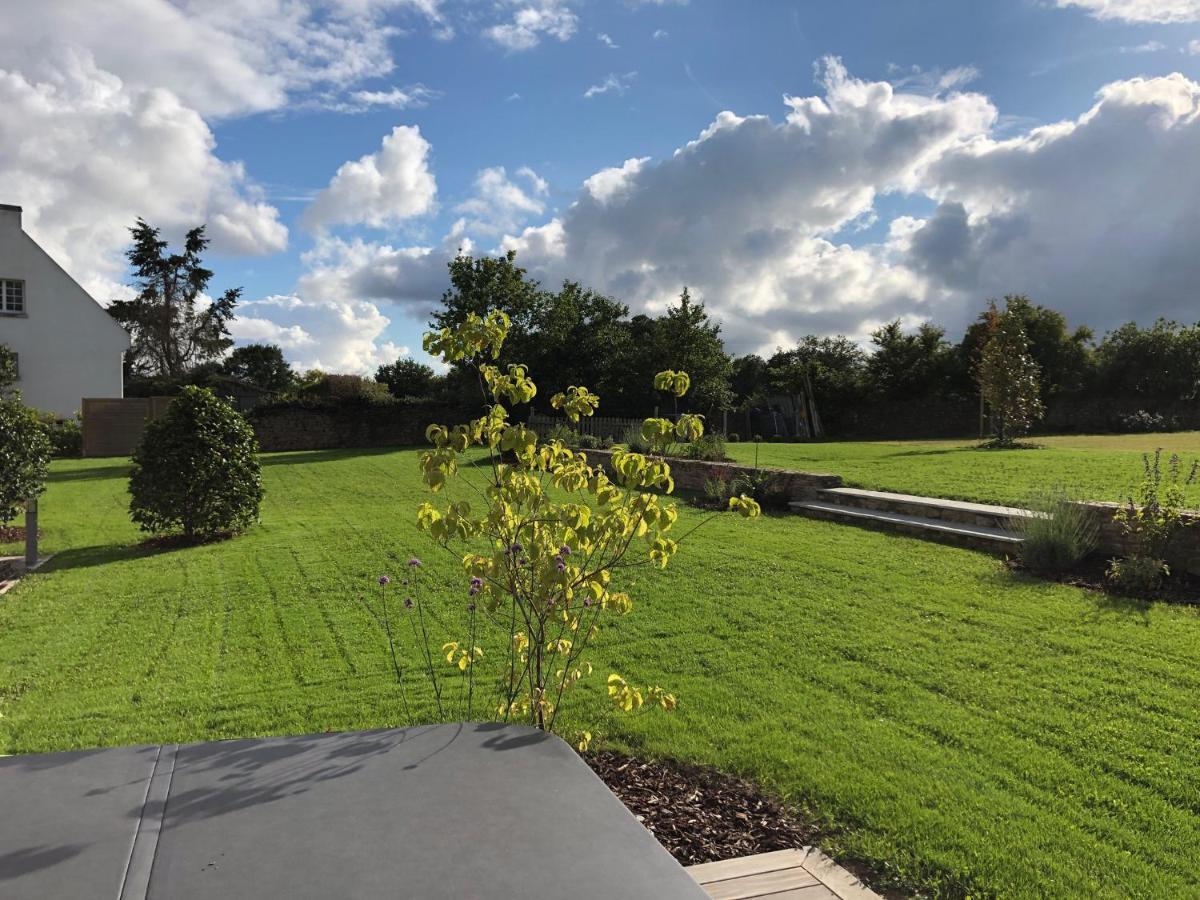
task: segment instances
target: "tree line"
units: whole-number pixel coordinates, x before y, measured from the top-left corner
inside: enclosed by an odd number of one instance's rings
[[[631,314],[627,304],[568,279],[555,291],[533,280],[511,252],[499,257],[460,255],[448,263],[449,285],[429,323],[431,329],[455,325],[471,314],[501,308],[513,323],[499,363],[521,362],[542,374],[540,384],[546,398],[574,384],[586,385],[605,398],[605,415],[639,417],[653,413],[658,400],[651,387],[654,373],[665,368],[688,371],[693,376],[688,409],[714,416],[770,408],[775,400],[809,390],[831,434],[853,430],[868,414],[902,419],[909,411],[954,407],[966,427],[965,410],[979,406],[984,350],[1002,318],[1028,361],[1020,370],[1035,386],[1037,406],[1120,399],[1139,409],[1149,424],[1169,425],[1167,413],[1195,400],[1200,389],[1200,326],[1160,320],[1145,328],[1131,321],[1097,339],[1090,327],[1070,324],[1060,312],[1017,294],[989,302],[956,341],[934,322],[906,329],[898,319],[875,329],[865,345],[846,336],[807,335],[769,355],[732,355],[726,350],[720,326],[686,290],[659,315]],[[207,243],[201,227],[188,233],[181,253],[172,253],[156,230],[139,219],[127,257],[136,279],[136,299],[113,302],[109,310],[135,337],[126,361],[128,394],[173,393],[181,384],[233,379],[277,396],[435,397],[451,400],[479,395],[468,374],[453,368],[443,375],[408,357],[379,367],[373,378],[315,371],[296,373],[276,345],[256,344],[234,348],[228,330],[241,290],[228,289],[214,302],[200,303],[213,275],[200,260]]]

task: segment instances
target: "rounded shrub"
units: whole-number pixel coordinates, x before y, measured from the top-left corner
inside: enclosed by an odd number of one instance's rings
[[[35,411],[23,405],[16,396],[0,400],[0,524],[6,524],[19,514],[26,500],[38,497],[44,490],[51,450],[50,442]]]
[[[257,441],[250,425],[234,408],[207,389],[189,386],[172,402],[164,416],[148,425],[142,440],[134,455],[130,483],[132,520],[144,530],[157,534],[179,532],[191,539],[203,539],[243,530],[258,519],[259,505],[263,495]]]

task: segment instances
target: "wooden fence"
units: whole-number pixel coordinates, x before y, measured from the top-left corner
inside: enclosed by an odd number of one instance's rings
[[[601,416],[582,417],[578,423],[571,423],[566,417],[546,415],[534,412],[529,416],[528,425],[542,436],[547,435],[556,426],[568,428],[580,434],[586,434],[601,438],[607,437],[617,442],[623,441],[630,428],[640,429],[643,420],[639,419]]]
[[[129,456],[140,442],[146,423],[161,416],[174,398],[160,396],[144,398],[83,398],[81,407],[82,429],[82,455],[86,457]]]

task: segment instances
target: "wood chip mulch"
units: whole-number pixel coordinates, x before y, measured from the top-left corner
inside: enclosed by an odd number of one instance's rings
[[[707,769],[669,761],[645,761],[608,751],[598,751],[584,756],[588,764],[680,864],[685,866],[783,849],[796,848],[813,843],[817,830],[791,816],[781,805],[750,782]]]
[[[681,865],[688,866],[816,844],[822,830],[789,812],[781,803],[752,782],[708,768],[667,760],[645,760],[612,751],[600,750],[582,755],[591,768]],[[915,893],[885,871],[861,860],[841,858],[837,862],[887,900],[904,900]]]
[[[26,529],[22,526],[0,526],[0,543],[9,543],[24,542],[26,535]],[[39,535],[42,533],[39,528]]]

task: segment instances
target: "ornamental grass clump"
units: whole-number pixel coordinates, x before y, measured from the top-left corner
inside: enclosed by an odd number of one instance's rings
[[[1099,534],[1098,524],[1086,506],[1074,501],[1065,488],[1055,487],[1033,496],[1027,504],[1033,515],[1016,520],[1014,530],[1022,540],[1018,550],[1020,561],[1027,567],[1036,572],[1058,575],[1069,571],[1097,549]]]
[[[504,372],[488,361],[497,359],[509,328],[508,316],[496,310],[483,317],[471,313],[459,327],[425,335],[424,350],[448,363],[475,369],[486,400],[482,417],[457,426],[429,425],[426,434],[433,447],[420,458],[423,481],[436,494],[456,480],[473,498],[423,503],[417,511],[418,525],[436,544],[459,558],[466,578],[465,619],[458,639],[444,642],[435,654],[419,595],[406,597],[405,604],[439,714],[445,716],[450,696],[445,678],[458,676],[468,715],[475,713],[475,668],[487,657],[501,674],[487,705],[495,717],[553,731],[571,689],[594,673],[585,656],[607,620],[630,613],[634,601],[620,583],[628,568],[666,567],[680,546],[672,531],[678,517],[676,505],[663,499],[675,486],[662,450],[673,442],[698,440],[703,434],[702,416],[684,413],[675,421],[647,418],[638,433],[657,453],[647,455],[618,447],[611,455],[612,477],[558,440],[541,441],[533,431],[509,420],[509,405],[530,403],[538,391],[525,366],[510,364]],[[640,685],[615,672],[606,675],[605,690],[613,708],[626,712],[647,708],[674,709],[676,696],[658,685]],[[585,387],[574,385],[550,400],[573,423],[596,412],[600,399]],[[475,447],[484,452],[486,477],[483,487],[460,473],[460,459]],[[655,387],[679,399],[688,391],[688,374],[666,370],[655,377]],[[759,505],[746,496],[733,496],[727,506],[747,517],[759,515]],[[502,646],[489,649],[482,635],[502,633]],[[577,735],[577,745],[585,749],[592,735],[585,730]]]

